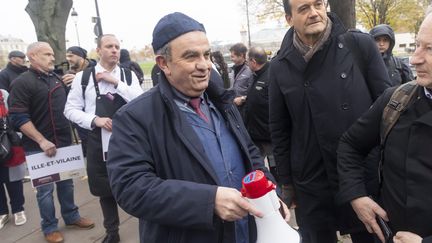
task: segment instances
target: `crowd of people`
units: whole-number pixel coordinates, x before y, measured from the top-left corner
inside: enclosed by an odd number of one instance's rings
[[[86,50],[78,46],[69,47],[65,53],[69,68],[62,76],[54,72],[54,51],[47,42],[36,42],[29,45],[26,53],[10,51],[8,65],[0,74],[0,87],[10,122],[16,130],[22,133],[22,145],[27,155],[42,153],[49,157],[55,156],[59,148],[81,143],[85,158],[90,193],[99,198],[105,233],[103,243],[120,243],[118,206],[139,220],[140,241],[148,243],[171,242],[187,243],[202,242],[246,243],[255,242],[257,232],[253,217],[263,217],[262,212],[240,194],[242,178],[251,171],[260,170],[277,185],[281,214],[288,223],[290,216],[290,209],[294,209],[302,243],[337,243],[337,232],[349,234],[353,243],[393,242],[398,243],[432,243],[432,194],[428,193],[432,165],[427,143],[432,135],[432,14],[428,11],[416,37],[416,48],[410,62],[417,69],[415,78],[408,66],[392,53],[395,42],[394,30],[387,24],[377,25],[367,33],[346,29],[335,14],[327,12],[325,0],[283,0],[287,22],[290,26],[276,55],[271,60],[261,46],[247,47],[239,42],[229,49],[233,66],[229,68],[219,50],[212,53],[204,25],[183,13],[175,12],[162,17],[154,28],[152,45],[156,64],[152,71],[153,88],[145,92],[140,88],[145,76],[138,64],[131,60],[129,52],[120,48],[120,41],[112,34],[100,35],[97,40],[98,61],[88,58]],[[73,179],[68,179],[36,187],[36,197],[41,219],[41,230],[47,242],[57,243],[66,241],[58,227],[53,192],[55,187],[65,225],[89,230],[95,225],[92,219],[82,217],[74,201]],[[23,181],[26,169],[25,163],[7,167],[3,162],[0,166],[0,230],[6,225],[11,211],[16,226],[25,224]],[[108,150],[103,151],[103,134],[107,132],[111,135]],[[7,206],[6,190],[9,197],[11,210]]]

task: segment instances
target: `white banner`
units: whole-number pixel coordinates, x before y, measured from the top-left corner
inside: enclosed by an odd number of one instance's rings
[[[43,152],[27,156],[26,155],[27,164],[33,187],[40,186],[46,184],[69,179],[76,177],[85,176],[86,172],[84,159],[81,145],[73,145],[68,147],[58,148],[55,157],[47,157]]]

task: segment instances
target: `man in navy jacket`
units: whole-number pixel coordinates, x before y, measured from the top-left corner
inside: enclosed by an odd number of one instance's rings
[[[242,178],[249,172],[256,169],[263,170],[273,179],[265,168],[258,150],[251,141],[244,126],[238,111],[232,102],[234,93],[219,88],[209,80],[211,71],[210,48],[203,25],[181,13],[173,13],[162,18],[155,27],[153,34],[153,47],[156,53],[156,62],[162,71],[159,77],[159,85],[132,101],[118,111],[113,120],[113,133],[110,141],[107,166],[112,192],[121,207],[130,214],[140,218],[140,242],[153,243],[159,242],[210,243],[244,243],[255,242],[256,232],[252,218],[248,213],[261,217],[261,212],[242,197],[240,191]]]

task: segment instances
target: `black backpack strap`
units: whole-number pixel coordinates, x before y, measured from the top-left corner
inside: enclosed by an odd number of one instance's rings
[[[124,73],[126,80],[127,85],[130,86],[132,82],[132,74],[130,69],[126,68],[121,68],[121,80],[124,81],[123,74]]]
[[[95,72],[95,70],[94,66],[90,67],[89,67],[83,70],[83,72],[81,80],[82,94],[83,100],[85,100],[85,94],[86,88],[89,82],[90,75]]]
[[[401,114],[405,111],[416,92],[418,86],[415,80],[407,83],[400,85],[393,93],[389,101],[383,111],[381,124],[380,131],[380,142],[381,156],[380,161],[378,167],[378,174],[379,184],[382,185],[382,175],[384,156],[384,146],[389,133],[394,126],[398,120]]]
[[[367,67],[366,60],[364,59],[359,46],[354,37],[354,33],[360,31],[354,30],[348,30],[348,31],[341,35],[340,37],[342,41],[347,47],[349,49],[353,56],[354,63],[357,65],[361,72],[365,80],[367,79],[367,75],[366,68]]]

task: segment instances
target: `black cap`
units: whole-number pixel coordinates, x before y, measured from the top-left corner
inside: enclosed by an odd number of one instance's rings
[[[73,46],[68,48],[66,53],[71,52],[71,53],[81,57],[85,59],[87,56],[87,51],[84,49],[78,46]]]
[[[8,55],[9,60],[10,58],[15,57],[25,58],[27,56],[22,52],[17,50],[13,50],[15,51],[11,51]]]
[[[193,31],[199,31],[206,32],[204,26],[200,23],[188,16],[182,13],[178,12],[174,12],[165,16],[159,20],[155,27],[153,31],[153,38],[152,45],[155,52],[161,48],[166,44],[172,40],[186,33]]]

